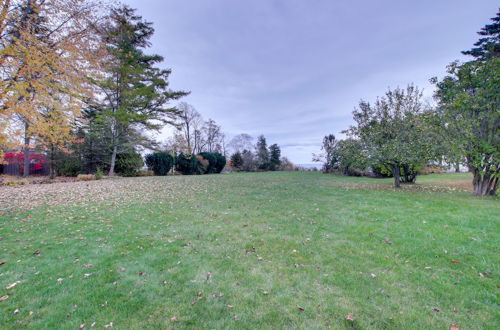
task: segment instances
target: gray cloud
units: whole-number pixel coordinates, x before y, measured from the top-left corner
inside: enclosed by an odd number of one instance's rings
[[[189,90],[193,93],[184,100],[195,106],[205,118],[213,118],[231,135],[241,133],[264,134],[271,143],[279,143],[283,148],[283,153],[296,163],[310,163],[313,151],[318,153],[323,135],[330,133],[338,134],[352,123],[351,112],[361,98],[371,100],[385,92],[388,87],[403,86],[412,82],[424,88],[428,97],[432,96],[432,88],[427,81],[431,76],[444,74],[446,65],[453,60],[461,58],[460,51],[469,48],[477,38],[476,33],[495,13],[499,4],[494,0],[472,1],[463,0],[435,1],[369,1],[343,2],[324,0],[311,1],[299,0],[261,0],[249,1],[219,0],[162,1],[158,0],[125,0],[128,5],[139,9],[139,14],[154,24],[156,30],[151,51],[166,56],[165,66],[173,69],[171,88]]]

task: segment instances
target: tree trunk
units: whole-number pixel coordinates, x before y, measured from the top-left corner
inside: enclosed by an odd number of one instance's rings
[[[116,144],[113,148],[113,152],[112,154],[110,167],[109,171],[108,176],[112,176],[114,175],[114,171],[116,160],[117,151],[117,147]]]
[[[52,180],[54,179],[56,175],[55,162],[55,157],[54,146],[51,146],[50,164],[50,179]]]
[[[28,134],[29,125],[25,123],[25,133],[24,144],[24,148],[23,152],[24,152],[23,172],[23,177],[27,177],[29,175],[30,165],[30,152],[29,147],[30,141],[30,137]]]
[[[399,188],[401,187],[400,182],[400,168],[399,164],[395,164],[397,165],[394,165],[393,173],[394,179],[394,186],[395,188]]]
[[[456,162],[455,165],[455,172],[458,173],[460,172],[460,162]]]
[[[474,193],[475,195],[480,196],[492,195],[492,196],[496,195],[496,192],[498,184],[498,177],[490,173],[483,174],[483,176],[477,169],[473,171],[474,175],[473,179]]]

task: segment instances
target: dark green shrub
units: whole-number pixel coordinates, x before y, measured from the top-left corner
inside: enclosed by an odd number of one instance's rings
[[[227,161],[225,156],[219,153],[215,153],[217,159],[215,167],[215,173],[221,173],[225,166]]]
[[[217,162],[217,158],[214,153],[208,152],[202,152],[198,154],[198,155],[202,157],[202,159],[208,160],[206,166],[202,160],[200,160],[200,161],[204,168],[204,174],[208,174],[215,173],[215,166]]]
[[[55,165],[57,170],[58,175],[71,177],[75,177],[79,174],[83,173],[83,168],[82,163],[78,158],[72,157],[69,155],[65,157],[64,157],[57,161]]]
[[[104,174],[101,168],[99,167],[98,167],[95,174],[95,179],[98,180],[102,179],[104,176]]]
[[[169,154],[165,152],[158,152],[156,153],[148,154],[145,159],[147,165],[149,169],[153,171],[155,175],[160,176],[164,176],[168,174],[172,167],[174,162],[174,158]]]
[[[200,162],[195,155],[186,155],[182,153],[180,153],[176,158],[176,170],[181,173],[185,175],[202,174],[204,171],[203,167],[202,167]]]
[[[203,152],[198,155],[202,157],[202,159],[206,160],[209,161],[207,165],[203,166],[204,172],[206,174],[216,173],[220,173],[223,169],[226,164],[226,159],[222,154],[214,152]],[[201,164],[204,165],[204,164],[203,160],[200,160]]]
[[[135,152],[129,152],[127,153],[122,153],[117,155],[116,159],[115,172],[120,175],[125,176],[137,176],[139,170],[144,164],[142,157],[139,153]]]
[[[241,153],[238,151],[232,155],[230,159],[233,166],[239,169],[242,167],[243,163],[243,159]]]

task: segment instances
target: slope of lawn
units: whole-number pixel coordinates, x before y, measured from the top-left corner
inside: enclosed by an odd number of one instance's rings
[[[116,328],[237,329],[276,328],[449,329],[453,323],[463,329],[494,329],[500,324],[499,292],[500,282],[500,204],[498,198],[477,198],[467,191],[470,179],[468,174],[432,175],[418,178],[418,184],[398,191],[391,189],[391,180],[339,177],[317,173],[282,172],[111,179],[98,181],[0,188],[0,301],[0,329],[36,328],[65,329],[111,327]],[[344,320],[351,312],[355,322]]]

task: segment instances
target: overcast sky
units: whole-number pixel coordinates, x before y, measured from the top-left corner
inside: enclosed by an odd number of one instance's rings
[[[496,14],[499,4],[497,0],[405,0],[380,1],[288,0],[124,0],[126,4],[138,9],[138,14],[153,22],[156,31],[150,52],[165,56],[165,66],[173,70],[170,80],[172,89],[192,91],[190,95],[182,100],[192,104],[206,119],[213,118],[229,136],[245,132],[254,136],[265,134],[269,144],[278,143],[282,148],[282,154],[298,164],[311,162],[311,153],[320,151],[322,136],[331,133],[337,134],[352,123],[351,112],[360,99],[371,101],[391,87],[404,86],[411,82],[423,88],[427,97],[432,97],[432,86],[428,82],[430,77],[443,75],[447,64],[456,59],[464,59],[460,51],[470,48],[478,38],[476,32]],[[169,132],[164,131],[159,138],[165,139]]]

